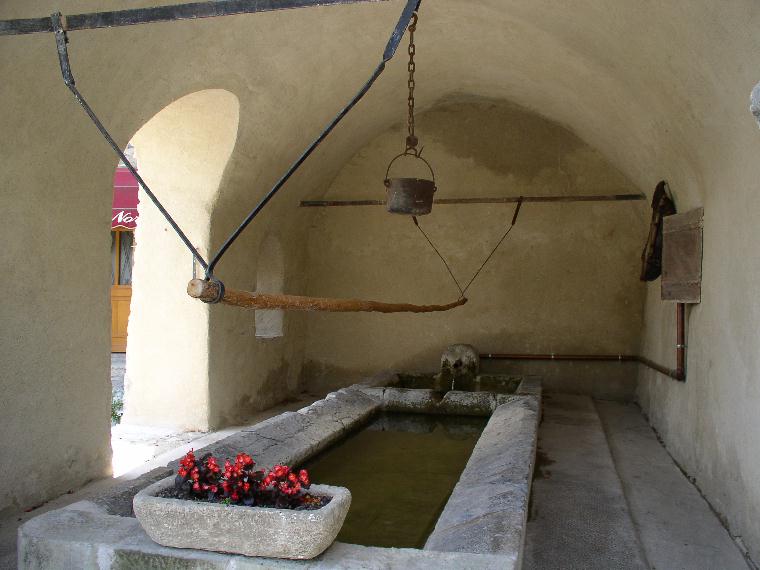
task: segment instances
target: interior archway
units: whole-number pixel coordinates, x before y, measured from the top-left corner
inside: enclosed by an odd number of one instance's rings
[[[208,343],[208,306],[194,301],[183,294],[187,282],[198,269],[190,253],[148,198],[142,192],[139,207],[140,220],[135,237],[138,244],[133,273],[133,292],[128,334],[127,366],[124,423],[165,426],[191,430],[204,430],[209,428]],[[183,97],[164,108],[144,125],[133,137],[133,143],[139,154],[141,177],[150,185],[202,255],[208,256],[211,217],[210,213],[217,198],[223,173],[237,137],[239,103],[234,95],[224,90],[204,90]]]

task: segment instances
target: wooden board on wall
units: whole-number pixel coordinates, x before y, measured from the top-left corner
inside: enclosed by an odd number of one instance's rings
[[[703,245],[703,208],[698,208],[688,212],[665,217],[663,228],[663,247],[661,293],[662,300],[686,303],[699,303],[701,298],[702,261]]]

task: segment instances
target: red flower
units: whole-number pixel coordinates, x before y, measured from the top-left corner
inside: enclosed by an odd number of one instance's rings
[[[235,455],[234,461],[225,458],[223,470],[216,457],[208,455],[198,464],[193,449],[179,461],[177,484],[186,494],[185,481],[190,480],[191,486],[191,493],[200,499],[208,499],[228,497],[230,502],[239,504],[243,497],[254,504],[285,506],[293,508],[302,505],[316,504],[309,495],[301,495],[301,490],[310,487],[309,475],[306,470],[294,471],[288,466],[279,464],[274,466],[269,470],[254,470],[255,462],[251,456],[242,452]]]

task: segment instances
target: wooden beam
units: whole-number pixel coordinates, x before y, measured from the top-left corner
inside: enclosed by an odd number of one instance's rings
[[[610,195],[579,195],[557,196],[526,196],[522,197],[522,203],[554,203],[587,202],[634,201],[646,200],[646,196],[642,194],[614,194]],[[510,204],[519,202],[521,197],[516,196],[508,197],[449,198],[436,199],[432,203],[442,205],[483,204]],[[300,203],[300,207],[331,207],[354,206],[382,206],[386,204],[385,200],[305,200]]]
[[[419,305],[404,303],[387,303],[368,300],[326,298],[250,292],[225,288],[224,295],[220,302],[228,305],[252,309],[277,309],[307,311],[346,312],[369,312],[392,313],[408,312],[413,313],[422,313],[446,311],[465,304],[467,299],[461,298],[452,303],[441,305]],[[188,283],[187,292],[189,296],[207,302],[213,301],[219,295],[219,284],[214,282],[200,279],[193,279]]]

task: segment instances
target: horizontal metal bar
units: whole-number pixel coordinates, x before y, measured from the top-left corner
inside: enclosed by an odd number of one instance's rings
[[[685,374],[683,371],[671,369],[657,363],[647,358],[637,355],[623,354],[520,354],[487,353],[478,355],[481,359],[500,360],[547,361],[598,361],[621,362],[637,362],[671,378],[681,381],[685,381]]]
[[[522,201],[523,203],[584,202],[631,201],[646,200],[646,196],[642,194],[616,194],[614,195],[582,195],[560,196],[532,196],[464,198],[435,199],[432,203],[443,205],[466,204],[510,204]],[[385,200],[307,200],[300,203],[300,207],[329,207],[352,206],[380,206],[386,204]]]
[[[559,361],[594,361],[639,362],[639,357],[635,355],[625,354],[522,354],[517,354],[489,353],[487,354],[480,354],[480,359],[507,360],[529,360],[548,361],[552,360]]]
[[[53,32],[53,28],[50,16],[42,18],[16,19],[0,21],[0,36],[7,35],[18,35],[45,32]]]
[[[379,2],[388,0],[216,0],[218,1],[197,2],[181,4],[71,15],[64,18],[66,31],[106,28],[180,20],[192,19],[310,7],[365,2]],[[48,32],[53,32],[52,20],[48,16],[43,18],[16,19],[0,21],[0,36]]]

